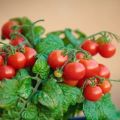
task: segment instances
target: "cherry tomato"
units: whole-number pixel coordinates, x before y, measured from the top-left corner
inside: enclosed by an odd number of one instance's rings
[[[67,60],[68,60],[68,56],[65,56],[61,53],[64,51],[60,50],[55,50],[49,54],[48,59],[48,63],[52,69],[56,69],[62,67]]]
[[[64,79],[64,83],[70,86],[76,86],[78,84],[78,80],[74,80]]]
[[[19,52],[17,52],[14,54],[9,56],[8,59],[8,65],[12,66],[13,68],[18,69],[24,68],[26,63],[26,59],[23,53]]]
[[[87,40],[83,43],[82,48],[87,51],[92,55],[96,55],[98,52],[98,44],[95,42],[91,40]]]
[[[64,68],[63,74],[66,79],[78,80],[82,79],[85,75],[86,72],[85,69],[84,65],[78,62],[71,62],[73,63],[68,63]]]
[[[110,72],[108,68],[104,65],[103,64],[99,64],[99,71],[98,76],[104,77],[105,78],[109,78],[110,76]]]
[[[6,38],[10,39],[10,34],[13,32],[12,27],[17,25],[19,24],[15,21],[9,21],[5,23],[2,28],[2,35],[5,39]],[[19,32],[22,30],[18,31]]]
[[[25,47],[25,53],[24,54],[26,58],[26,66],[33,66],[36,60],[35,57],[37,53],[36,53],[35,49],[29,47]]]
[[[111,88],[111,84],[108,80],[104,80],[103,82],[99,84],[99,87],[103,90],[101,91],[105,94],[110,92]]]
[[[61,78],[62,76],[62,72],[58,70],[55,70],[54,72],[54,76],[58,78]]]
[[[16,46],[23,42],[24,41],[23,37],[17,36],[16,38],[10,41],[10,44],[14,46]]]
[[[80,62],[81,63],[85,66],[86,70],[86,73],[85,78],[93,77],[94,76],[98,75],[99,69],[99,65],[95,60],[91,59],[81,59]]]
[[[6,65],[2,66],[0,66],[0,80],[4,79],[5,78],[11,79],[11,78],[15,76],[15,69],[13,67]]]
[[[115,54],[116,50],[115,46],[113,44],[109,42],[110,43],[105,43],[101,44],[103,43],[99,44],[98,51],[101,56],[106,58],[110,58],[111,57]]]
[[[102,96],[102,89],[98,86],[93,86],[87,85],[84,90],[84,95],[85,99],[92,101],[94,101],[94,102],[99,100]]]
[[[79,52],[79,53],[76,54],[76,58],[79,59],[80,59],[84,58],[84,54]]]
[[[0,57],[0,65],[1,67],[4,63],[4,60],[1,54]]]

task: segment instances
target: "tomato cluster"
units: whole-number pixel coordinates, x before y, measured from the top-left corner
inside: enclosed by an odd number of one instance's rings
[[[22,50],[24,51],[20,51],[16,46],[17,46],[21,44],[23,41],[24,43],[24,38],[20,36],[17,35],[13,38],[11,38],[11,34],[15,32],[15,31],[13,29],[14,26],[19,26],[17,27],[21,26],[15,21],[11,20],[7,22],[3,25],[2,30],[2,37],[5,38],[9,39],[9,43],[11,44],[7,45],[7,48],[5,48],[9,50],[6,50],[2,48],[1,47],[0,63],[0,80],[2,80],[6,78],[9,79],[15,76],[16,71],[22,68],[27,67],[33,66],[35,62],[36,50],[32,48],[27,46],[28,45],[22,45]],[[19,33],[21,33],[21,29],[18,29],[16,32]],[[15,48],[16,47],[16,49],[14,50],[11,48]],[[14,47],[11,47],[12,46]]]
[[[81,52],[77,52],[75,57],[77,58],[73,61],[68,60],[70,59],[68,54],[65,54],[63,50],[55,50],[51,52],[48,57],[48,63],[50,66],[54,71],[54,73],[55,77],[59,78],[62,77],[64,83],[71,86],[76,86],[82,88],[83,90],[84,97],[88,100],[92,101],[96,101],[100,99],[102,96],[102,95],[107,93],[110,92],[111,88],[111,84],[109,80],[110,75],[110,71],[109,70],[105,65],[101,64],[100,64],[92,58],[86,59],[84,53]]]
[[[116,50],[116,49],[114,45],[110,42],[105,42],[107,41],[103,42],[102,43],[102,39],[102,38],[98,40],[100,41],[87,40],[83,43],[82,48],[87,51],[93,56],[97,54],[98,52],[102,57],[109,58],[111,57],[115,54]]]

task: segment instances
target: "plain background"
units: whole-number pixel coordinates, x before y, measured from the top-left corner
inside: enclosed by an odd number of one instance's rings
[[[40,24],[44,26],[46,29],[46,31],[56,30],[60,30],[65,28],[67,27],[74,28],[74,29],[78,28],[84,32],[88,35],[104,30],[107,30],[116,33],[120,36],[120,0],[0,0],[0,27],[10,18],[20,16],[27,16],[33,20],[33,21],[37,20],[41,18],[45,19],[45,22],[41,22]],[[103,63],[108,66],[111,72],[111,78],[114,79],[120,79],[120,44],[119,44],[115,41],[113,41],[117,48],[117,52],[115,56],[114,57],[110,59],[106,59],[99,56],[99,55],[95,56],[95,58],[98,62]],[[120,83],[115,82],[117,83],[113,83],[112,92],[111,90],[113,100],[118,107],[120,108]]]

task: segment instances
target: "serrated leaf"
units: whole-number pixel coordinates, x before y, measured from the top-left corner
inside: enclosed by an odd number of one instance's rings
[[[38,111],[36,106],[34,105],[28,105],[26,109],[25,107],[25,109],[22,113],[22,119],[25,120],[36,120],[36,119],[38,116]]]
[[[46,79],[48,76],[50,69],[49,65],[48,65],[46,60],[42,58],[38,58],[40,59],[37,59],[32,69],[33,73],[39,74],[41,79]]]
[[[18,86],[18,82],[15,80],[5,80],[1,82],[0,85],[0,108],[8,108],[14,106],[16,103],[18,98],[17,94]]]
[[[83,100],[83,98],[81,90],[75,87],[73,87],[63,84],[60,85],[60,86],[62,90],[64,96],[63,103],[63,108],[65,112],[67,111],[69,106],[71,105],[75,105],[77,103],[81,103]]]
[[[36,48],[37,52],[43,54],[47,56],[48,54],[54,50],[58,49],[62,49],[64,47],[64,43],[63,42],[58,36],[51,34],[49,35],[37,45],[36,44]]]
[[[18,91],[17,91],[19,96],[23,98],[27,99],[32,92],[32,84],[31,86],[32,83],[31,78],[30,78],[28,73],[27,70],[23,69],[22,69],[18,71],[16,77],[15,77],[18,81],[19,82],[19,86]]]
[[[87,119],[88,120],[119,120],[119,118],[117,114],[117,111],[114,105],[111,100],[110,94],[105,94],[107,95],[104,95],[102,99],[100,101],[96,102],[87,101],[87,100],[84,102],[83,107],[84,112]]]

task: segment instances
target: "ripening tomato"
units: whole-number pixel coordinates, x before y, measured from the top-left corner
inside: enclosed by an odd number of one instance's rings
[[[13,32],[12,27],[17,25],[19,24],[15,21],[9,21],[5,23],[2,28],[2,35],[5,39],[6,38],[10,39],[10,34]],[[17,31],[20,32],[21,32],[21,30]]]
[[[95,60],[91,59],[81,59],[80,62],[81,63],[85,66],[86,70],[86,73],[85,78],[93,77],[94,76],[98,75],[99,69],[99,65]]]
[[[26,60],[26,66],[28,67],[29,66],[33,66],[36,60],[35,57],[37,53],[36,53],[35,49],[29,47],[25,47],[25,52],[24,53]]]
[[[64,67],[63,74],[66,79],[78,80],[82,79],[85,75],[86,72],[85,69],[84,65],[78,62],[73,62],[69,63]]]
[[[80,59],[84,58],[84,54],[80,52],[79,51],[76,55],[77,60],[78,59]]]
[[[26,63],[26,59],[23,53],[19,52],[17,52],[14,54],[9,56],[8,59],[8,65],[12,66],[14,69],[19,69],[24,68]]]
[[[92,101],[94,101],[94,102],[99,100],[102,96],[102,89],[98,86],[93,86],[87,85],[84,89],[84,95],[85,99]]]
[[[116,51],[116,47],[110,42],[108,43],[103,43],[99,44],[98,49],[99,54],[103,57],[108,58],[112,57],[115,53]]]
[[[106,65],[100,64],[99,65],[99,71],[98,76],[100,76],[106,78],[110,78],[110,72],[108,68],[109,67],[104,66]]]
[[[24,41],[23,37],[17,36],[16,37],[16,38],[11,40],[10,43],[11,45],[16,46],[20,44]]]
[[[101,91],[105,94],[110,92],[111,88],[111,84],[108,80],[104,80],[103,82],[99,84],[99,87],[103,90]]]
[[[68,60],[68,56],[66,55],[65,57],[62,52],[64,51],[61,50],[55,50],[51,52],[48,57],[48,63],[52,69],[56,69],[62,67],[67,60]]]
[[[66,84],[70,86],[76,86],[78,84],[78,80],[74,80],[64,79],[64,81],[62,81]]]
[[[13,67],[6,65],[2,65],[4,66],[0,66],[0,80],[1,80],[5,78],[11,79],[11,78],[15,76],[15,69]]]
[[[82,48],[87,51],[92,55],[96,55],[98,52],[98,44],[95,42],[91,40],[87,40],[83,43]]]
[[[0,65],[1,67],[4,63],[4,60],[1,54],[0,57]]]

